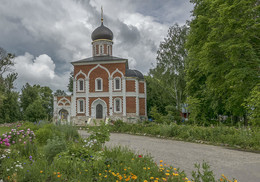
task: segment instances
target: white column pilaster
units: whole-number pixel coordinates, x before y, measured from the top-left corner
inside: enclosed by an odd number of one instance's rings
[[[144,87],[145,101],[145,115],[147,118],[147,94],[146,81],[144,81]]]
[[[122,85],[123,99],[123,116],[126,116],[126,82],[125,77],[122,77]]]
[[[112,91],[113,91],[112,88],[112,79],[114,78],[110,77],[109,78],[109,109],[108,107],[109,111],[109,115],[112,116],[113,114],[113,106]]]
[[[136,116],[139,116],[139,83],[137,78],[135,81],[136,98]]]
[[[86,112],[85,112],[87,117],[88,115],[89,117],[89,78],[86,78],[85,81],[85,87],[86,93],[85,91],[86,96],[85,94],[86,106]]]
[[[76,116],[76,80],[77,79],[73,78],[73,94],[71,100],[72,101],[71,104],[71,116]]]

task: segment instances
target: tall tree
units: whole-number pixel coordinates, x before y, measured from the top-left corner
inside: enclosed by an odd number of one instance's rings
[[[17,78],[17,73],[14,73],[12,67],[14,64],[13,60],[14,56],[13,54],[9,53],[8,53],[2,48],[0,48],[0,123],[13,122],[14,122],[20,119],[20,110],[18,100],[18,96],[19,96],[17,92],[13,91],[14,87],[14,82]]]
[[[23,111],[23,115],[24,119],[26,119],[30,121],[34,120],[35,121],[42,119],[48,119],[48,120],[52,117],[53,107],[53,99],[52,90],[48,87],[42,87],[39,85],[35,85],[31,86],[30,84],[26,83],[26,84],[22,89],[22,93],[20,97],[21,105]],[[39,102],[41,106],[33,107],[38,104],[39,104]],[[40,109],[40,113],[39,115],[39,111]],[[32,117],[32,119],[28,118]]]
[[[168,97],[167,100],[169,104],[169,102],[176,107],[176,110],[180,111],[186,98],[184,93],[185,87],[185,81],[184,77],[185,73],[185,59],[187,55],[187,50],[186,52],[185,45],[186,39],[188,32],[188,28],[186,25],[182,26],[176,24],[169,28],[167,37],[160,44],[159,50],[157,52],[157,64],[155,68],[151,69],[149,73],[152,79],[150,80],[153,84],[157,86],[157,89],[160,89],[163,94],[166,93]]]
[[[188,54],[186,74],[187,72],[187,94],[190,96],[188,100],[191,107],[196,107],[196,113],[192,112],[190,113],[197,116],[196,120],[206,120],[219,117],[217,115],[228,115],[235,119],[244,118],[245,122],[247,121],[246,116],[246,110],[242,105],[244,101],[249,95],[250,91],[259,81],[260,50],[259,11],[259,1],[255,0],[217,0],[213,1],[203,0],[191,0],[195,4],[193,12],[193,19],[190,24],[190,32],[187,43]]]
[[[70,74],[69,83],[67,86],[69,92],[73,93],[73,82],[74,74],[73,70]]]

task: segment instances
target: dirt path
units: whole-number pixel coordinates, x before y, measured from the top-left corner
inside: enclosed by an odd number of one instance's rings
[[[112,133],[109,142],[105,144],[110,147],[119,145],[126,146],[131,149],[138,153],[143,154],[150,154],[158,164],[160,159],[166,162],[166,163],[183,170],[188,174],[188,177],[191,177],[191,171],[194,170],[194,163],[203,163],[203,160],[209,163],[216,177],[220,177],[222,173],[230,179],[235,178],[242,182],[251,182],[260,181],[260,154],[247,152],[228,149],[223,147],[201,144],[170,140],[139,136],[130,135],[126,134],[122,134]],[[82,133],[83,135],[86,133]]]

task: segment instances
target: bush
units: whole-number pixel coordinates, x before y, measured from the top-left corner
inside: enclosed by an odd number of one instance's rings
[[[62,137],[62,135],[61,131],[60,131],[52,124],[47,124],[45,125],[36,132],[36,136],[37,142],[41,145],[45,145],[47,144],[47,140],[49,139],[53,139],[55,136]]]
[[[52,139],[48,139],[47,144],[44,148],[44,153],[46,158],[48,162],[51,162],[56,155],[61,152],[66,150],[67,147],[66,144],[65,140],[59,137],[56,136]]]

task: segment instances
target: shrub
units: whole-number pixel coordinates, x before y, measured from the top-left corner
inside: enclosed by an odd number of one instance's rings
[[[44,153],[48,162],[52,161],[55,156],[59,153],[66,150],[67,147],[66,144],[65,140],[59,137],[56,136],[52,139],[48,139],[47,144],[44,148]]]
[[[41,145],[45,145],[47,144],[47,140],[49,139],[53,139],[55,136],[62,137],[62,135],[61,131],[60,131],[52,124],[47,124],[45,125],[36,132],[36,136],[37,142]]]

